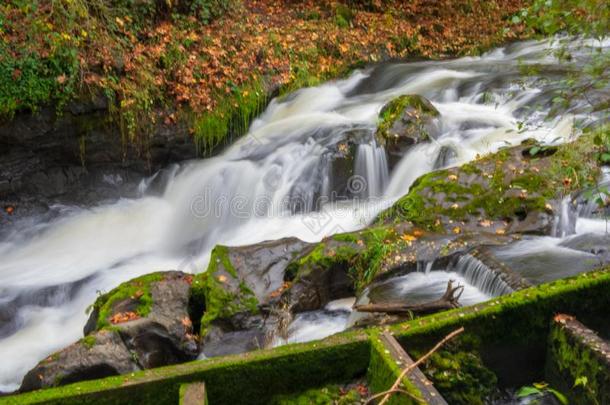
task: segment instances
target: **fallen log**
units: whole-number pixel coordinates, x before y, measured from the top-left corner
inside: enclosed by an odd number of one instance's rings
[[[455,308],[460,306],[458,302],[464,290],[464,286],[458,284],[456,287],[453,287],[453,280],[449,280],[446,290],[442,297],[437,300],[428,302],[415,304],[406,302],[373,303],[361,305],[355,305],[353,309],[360,312],[380,312],[388,314],[403,314],[407,313],[420,314],[427,314]]]

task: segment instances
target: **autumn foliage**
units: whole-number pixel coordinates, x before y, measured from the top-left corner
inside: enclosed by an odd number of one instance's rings
[[[249,93],[258,93],[251,100],[258,100],[271,88],[300,86],[338,75],[357,64],[392,59],[414,57],[433,58],[476,53],[494,44],[520,35],[510,23],[510,18],[525,5],[523,0],[355,1],[343,3],[327,1],[144,0],[137,9],[125,0],[9,0],[0,5],[0,113],[6,118],[21,110],[34,110],[44,104],[55,104],[60,111],[74,97],[104,97],[109,102],[114,119],[132,140],[145,131],[143,126],[159,121],[171,124],[186,118],[195,130],[197,117],[216,114],[220,120],[238,103],[250,102]],[[204,121],[206,127],[214,123]]]

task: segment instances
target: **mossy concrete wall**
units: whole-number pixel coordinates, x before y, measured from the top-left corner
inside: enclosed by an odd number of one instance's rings
[[[578,321],[573,316],[559,315],[553,319],[548,344],[548,351],[546,367],[546,376],[548,381],[568,394],[571,403],[576,405],[603,404],[610,404],[610,345],[593,331]]]
[[[72,404],[94,403],[103,404],[153,403],[158,404],[174,404],[178,402],[180,384],[205,380],[210,404],[264,403],[274,394],[289,393],[334,382],[344,382],[365,374],[370,365],[372,341],[369,336],[379,330],[373,329],[345,332],[320,341],[286,346],[272,349],[193,362],[98,380],[81,382],[65,386],[18,395],[0,398],[0,404],[22,404],[39,403]],[[506,345],[510,347],[528,346],[544,352],[549,329],[549,319],[558,312],[572,313],[585,319],[592,314],[607,317],[610,311],[610,268],[530,288],[480,304],[428,316],[393,326],[389,329],[406,348],[429,348],[446,334],[463,325],[467,331],[458,338],[478,342],[481,348]]]

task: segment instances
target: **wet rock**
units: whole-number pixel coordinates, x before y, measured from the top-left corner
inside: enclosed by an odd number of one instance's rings
[[[228,322],[217,321],[208,328],[202,344],[203,347],[202,352],[207,357],[211,357],[232,354],[242,353],[267,347],[271,342],[277,327],[276,323],[271,319],[257,315],[248,317],[248,323],[235,322],[235,318]]]
[[[606,262],[610,261],[610,235],[604,234],[598,234],[588,233],[586,234],[576,235],[568,239],[561,242],[560,246],[596,255],[600,257]]]
[[[120,172],[128,173],[124,178],[138,180],[143,176],[148,175],[169,163],[194,158],[196,149],[186,127],[168,126],[160,123],[152,129],[146,142],[147,148],[135,143],[125,144],[117,127],[108,123],[108,107],[104,97],[94,98],[89,101],[73,101],[62,114],[58,115],[53,107],[42,108],[37,113],[19,112],[12,120],[0,124],[0,181],[0,203],[11,202],[19,206],[31,199],[48,201],[49,205],[59,198],[70,203],[81,202],[86,193],[104,188],[102,197],[117,198],[134,192],[135,184],[129,188],[105,185],[102,181],[104,175]]]
[[[383,223],[390,221],[408,221],[427,229],[448,233],[487,232],[502,235],[512,233],[547,235],[552,232],[556,216],[561,210],[561,203],[565,196],[582,188],[583,184],[577,185],[571,178],[575,176],[580,179],[594,179],[599,176],[600,170],[596,160],[590,157],[591,149],[586,141],[579,141],[559,146],[553,154],[524,158],[524,153],[528,157],[531,145],[527,143],[499,151],[458,167],[432,172],[417,179],[407,195],[398,200],[393,207],[380,214],[378,222]],[[573,169],[568,177],[565,173],[567,165]]]
[[[217,246],[213,250],[207,272],[200,276],[203,294],[205,298],[205,312],[201,320],[201,335],[204,339],[203,344],[203,351],[206,356],[243,352],[268,345],[283,315],[272,308],[283,290],[289,287],[285,282],[285,269],[292,260],[298,257],[311,245],[295,238],[286,238],[275,241],[264,242],[250,246],[236,247]]]
[[[149,368],[191,360],[198,356],[198,343],[193,331],[193,323],[190,318],[189,305],[193,276],[180,272],[171,271],[150,274],[127,282],[99,298],[94,305],[94,309],[84,329],[85,335],[112,325],[119,333],[129,349],[136,355],[141,368]]]
[[[394,167],[412,146],[436,138],[439,131],[437,118],[440,114],[430,101],[419,95],[403,95],[392,100],[383,107],[379,115],[379,121],[376,137],[382,145],[384,145],[389,157],[390,168]]]
[[[37,389],[67,384],[78,381],[95,379],[138,371],[140,367],[117,332],[105,330],[96,333],[71,345],[63,350],[48,357],[27,373],[23,380],[20,391],[29,391]]]

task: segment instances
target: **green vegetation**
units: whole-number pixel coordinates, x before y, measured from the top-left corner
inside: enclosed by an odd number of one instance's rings
[[[91,348],[95,345],[97,341],[95,336],[93,335],[88,335],[81,339],[81,341],[86,347],[90,349]]]
[[[428,102],[425,98],[417,95],[404,95],[395,98],[383,107],[380,113],[376,136],[383,140],[395,136],[391,131],[397,121],[405,116],[407,116],[411,122],[411,126],[405,129],[411,133],[419,132],[423,134],[423,140],[429,139],[422,124],[422,118],[426,116],[435,117],[440,114],[433,105]]]
[[[355,291],[360,291],[371,282],[382,268],[385,259],[393,252],[400,247],[402,241],[398,236],[392,226],[383,226],[368,227],[361,231],[336,235],[319,243],[307,254],[290,263],[286,270],[286,278],[291,281],[296,282],[307,277],[313,273],[333,269],[339,269],[347,272],[353,280]]]
[[[486,403],[486,399],[496,390],[497,379],[494,373],[485,367],[478,353],[474,351],[456,351],[442,350],[433,354],[423,367],[423,371],[431,380],[449,404],[482,405]]]
[[[238,279],[238,275],[229,258],[228,249],[224,246],[216,246],[212,252],[209,265],[207,271],[198,280],[203,284],[203,291],[197,294],[205,296],[205,311],[201,320],[201,336],[205,336],[208,328],[212,321],[219,318],[229,318],[238,313],[243,312],[258,313],[258,301],[252,290],[246,285],[245,281]]]
[[[32,403],[67,404],[101,403],[124,404],[132,403],[136,397],[139,402],[153,401],[160,404],[176,403],[179,387],[183,382],[205,381],[210,399],[219,404],[233,404],[244,398],[250,398],[253,404],[267,403],[273,394],[286,394],[334,383],[349,382],[365,374],[371,360],[372,341],[365,331],[359,330],[338,334],[320,341],[291,345],[237,355],[216,358],[138,372],[132,374],[78,383],[14,396],[0,397],[0,404],[28,404]],[[610,303],[607,292],[610,287],[610,269],[605,269],[523,290],[474,306],[449,311],[420,318],[389,327],[390,332],[398,338],[408,350],[424,351],[449,332],[463,325],[469,336],[461,335],[458,340],[475,338],[487,345],[508,345],[516,349],[522,346],[544,349],[550,328],[549,319],[559,311],[586,317],[595,314],[605,314]],[[372,327],[368,333],[378,330]]]
[[[550,360],[547,364],[547,373],[553,380],[558,382],[565,390],[574,404],[594,404],[598,405],[606,403],[610,400],[610,363],[604,350],[605,342],[584,326],[571,320],[564,321],[555,319],[552,324],[548,344],[548,356]]]
[[[158,272],[145,275],[123,283],[109,292],[99,296],[93,305],[93,309],[97,311],[98,315],[97,324],[97,330],[110,327],[110,319],[114,314],[114,306],[117,302],[128,299],[138,301],[136,312],[138,316],[143,317],[147,316],[150,312],[153,302],[150,290],[151,284],[163,280],[163,276],[162,272]]]
[[[396,202],[391,208],[381,213],[377,221],[407,221],[427,229],[438,229],[443,222],[479,220],[511,220],[516,217],[522,218],[531,212],[549,210],[549,203],[573,192],[594,186],[600,172],[600,167],[595,158],[594,135],[588,133],[574,142],[560,146],[547,153],[532,154],[532,149],[541,147],[525,144],[518,147],[504,149],[461,167],[429,173],[417,179],[407,194]],[[439,198],[442,193],[445,197]]]

